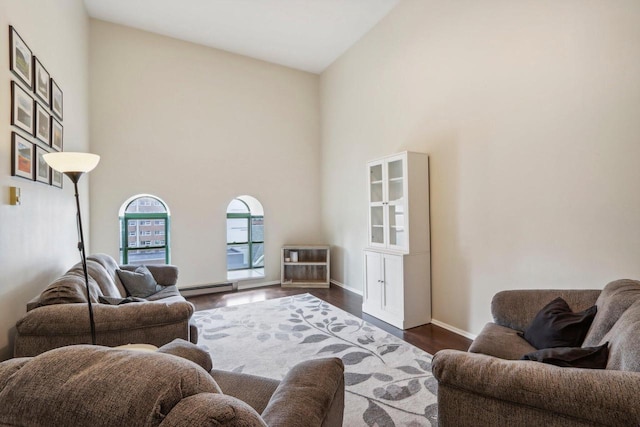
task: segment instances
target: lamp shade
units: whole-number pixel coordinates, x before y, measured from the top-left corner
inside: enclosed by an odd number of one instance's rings
[[[57,152],[43,155],[43,158],[48,165],[55,170],[62,173],[73,172],[85,173],[89,172],[95,168],[99,162],[100,156],[95,154],[76,152]]]

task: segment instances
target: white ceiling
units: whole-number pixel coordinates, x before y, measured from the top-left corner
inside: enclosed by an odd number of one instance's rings
[[[88,12],[91,17],[148,31],[315,73],[320,73],[375,25],[397,4],[399,0],[84,0]]]

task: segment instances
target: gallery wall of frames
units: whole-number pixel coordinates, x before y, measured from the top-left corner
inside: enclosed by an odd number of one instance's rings
[[[11,82],[12,168],[12,175],[55,187],[62,188],[62,174],[51,169],[42,158],[45,153],[56,151],[63,151],[63,92],[50,73],[13,26],[9,26],[10,69],[13,74]]]

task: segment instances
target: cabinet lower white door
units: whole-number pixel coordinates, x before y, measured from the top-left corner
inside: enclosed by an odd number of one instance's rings
[[[383,300],[382,273],[381,269],[382,255],[377,252],[372,252],[364,251],[365,273],[365,286],[364,305],[377,309],[381,309],[383,305]]]
[[[382,281],[383,295],[383,310],[392,315],[402,319],[404,303],[403,263],[403,257],[399,255],[382,254],[382,271],[383,277]]]
[[[431,322],[431,307],[429,273],[430,267],[430,259],[428,253],[414,255],[391,253],[375,250],[364,250],[364,279],[363,312],[401,329],[406,329],[425,324]]]
[[[388,254],[374,251],[364,251],[365,267],[365,290],[363,304],[363,311],[397,327],[404,328],[404,282],[403,255]]]

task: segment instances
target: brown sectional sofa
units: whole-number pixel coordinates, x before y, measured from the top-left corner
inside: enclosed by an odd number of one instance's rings
[[[434,356],[432,370],[439,383],[438,396],[439,426],[600,426],[640,426],[640,281],[618,280],[609,284],[602,290],[520,290],[500,292],[493,297],[491,308],[494,322],[486,325],[467,352],[443,349]],[[583,344],[587,348],[609,342],[609,356],[606,369],[564,368],[536,362],[516,360],[536,349],[517,334],[528,326],[539,310],[556,297],[564,298],[575,313],[596,304],[598,310]]]
[[[162,290],[140,302],[115,305],[99,303],[99,297],[125,298],[127,293],[118,276],[116,269],[135,270],[136,266],[118,266],[113,258],[105,254],[98,254],[87,257],[90,291],[96,328],[97,344],[111,347],[132,343],[146,343],[159,347],[177,338],[197,343],[197,328],[190,320],[195,308],[181,296],[176,286],[178,275],[177,267],[169,265],[151,265],[147,266]],[[15,324],[17,332],[14,345],[14,357],[34,356],[52,349],[69,345],[90,343],[91,339],[86,291],[82,266],[78,263],[47,287],[42,293],[27,304],[27,314]]]
[[[17,358],[0,363],[0,426],[75,426],[79,427],[122,426],[153,426],[172,427],[217,426],[258,427],[267,426],[290,427],[341,427],[344,408],[344,367],[340,359],[334,358],[311,360],[298,364],[280,381],[244,374],[211,370],[212,363],[208,354],[190,343],[178,340],[154,352],[142,352],[87,345],[69,346],[49,351],[32,358]]]

